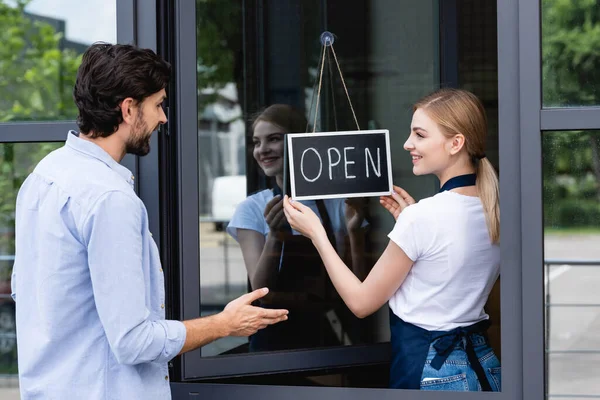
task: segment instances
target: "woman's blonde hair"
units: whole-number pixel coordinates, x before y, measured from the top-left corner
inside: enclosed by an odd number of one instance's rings
[[[495,169],[485,155],[485,148],[487,129],[487,121],[484,107],[480,100],[473,94],[467,91],[458,89],[443,88],[421,99],[414,105],[413,110],[422,109],[433,120],[437,123],[445,136],[450,137],[460,133],[466,138],[464,146],[476,170],[477,177],[476,184],[484,210],[490,238],[493,243],[499,243],[500,237],[499,192],[499,183]]]

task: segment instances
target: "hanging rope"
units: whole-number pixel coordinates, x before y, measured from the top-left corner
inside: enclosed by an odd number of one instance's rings
[[[313,127],[313,133],[315,133],[318,119],[318,113],[322,83],[323,73],[323,69],[326,58],[327,47],[330,47],[335,61],[346,96],[349,103],[350,107],[357,129],[360,130],[360,128],[347,88],[333,45],[333,36],[330,32],[325,32],[321,35],[321,39],[323,46],[323,51],[320,60],[320,64],[318,80],[317,98],[315,112]],[[328,54],[327,60],[330,72],[330,82],[332,81],[331,66],[331,62]],[[332,90],[332,96],[333,94],[333,83],[331,82]],[[311,100],[311,109],[312,107],[312,98]],[[337,119],[336,122],[335,120],[337,130]],[[313,97],[314,95],[314,87],[313,89]]]
[[[330,46],[336,63],[345,92],[351,109],[354,120],[358,130],[360,130],[360,129],[355,113],[349,94],[343,76],[339,63],[337,59],[333,44]]]
[[[325,59],[326,45],[324,45],[323,48],[322,56],[320,64],[319,80],[317,96],[316,104],[314,121],[313,128],[313,133],[315,133],[318,118],[318,114],[320,97],[321,88],[322,84],[323,70]]]

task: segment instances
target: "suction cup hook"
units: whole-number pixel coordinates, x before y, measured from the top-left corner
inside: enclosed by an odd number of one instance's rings
[[[335,40],[334,34],[328,31],[324,31],[320,36],[320,41],[323,46],[332,46]]]

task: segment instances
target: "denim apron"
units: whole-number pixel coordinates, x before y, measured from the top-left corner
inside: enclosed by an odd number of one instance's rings
[[[404,321],[394,314],[390,308],[390,320],[392,355],[390,371],[390,388],[415,389],[420,389],[421,378],[431,343],[435,341],[434,347],[437,353],[430,364],[432,368],[439,370],[458,343],[466,339],[466,350],[468,361],[476,374],[483,391],[492,391],[491,387],[477,356],[470,336],[474,333],[480,333],[484,335],[489,326],[489,321],[485,320],[469,326],[461,327],[448,331],[429,331]],[[476,174],[469,174],[455,177],[448,180],[440,190],[441,192],[459,187],[472,186],[476,183]]]
[[[330,323],[326,316],[327,311],[340,306],[341,301],[337,295],[327,274],[321,258],[311,240],[301,235],[293,235],[288,225],[284,240],[280,262],[280,269],[274,286],[269,290],[275,295],[292,293],[302,295],[302,300],[285,302],[279,301],[260,301],[259,305],[266,308],[284,308],[289,310],[288,320],[272,325],[260,330],[250,337],[250,351],[268,351],[310,348],[326,346],[337,346],[341,344]],[[330,240],[335,249],[335,237],[328,213],[322,200],[317,200],[316,204],[324,226]]]
[[[466,338],[466,350],[468,361],[476,374],[483,391],[492,391],[490,384],[475,352],[470,335],[474,333],[480,333],[484,335],[489,326],[489,321],[485,320],[469,326],[456,328],[449,331],[429,331],[404,321],[394,314],[390,308],[390,320],[392,355],[390,371],[390,388],[415,389],[420,389],[421,377],[431,343],[439,339],[434,345],[437,354],[431,362],[431,368],[439,370],[458,343]]]

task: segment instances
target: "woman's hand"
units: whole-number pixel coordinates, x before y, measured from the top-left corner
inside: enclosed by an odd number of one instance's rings
[[[407,207],[411,205],[416,203],[414,199],[403,189],[399,187],[394,185],[392,194],[387,196],[381,196],[380,201],[381,205],[390,212],[396,221],[402,211]]]
[[[350,198],[345,200],[345,220],[346,226],[348,233],[357,232],[361,227],[365,218],[365,214],[366,198]]]
[[[313,241],[321,235],[327,237],[322,224],[318,216],[308,207],[296,201],[291,200],[287,195],[284,197],[283,204],[284,212],[288,222],[292,228]]]
[[[283,201],[280,195],[276,195],[266,204],[264,212],[264,216],[270,230],[275,233],[282,230],[286,222],[285,217],[283,210]]]

